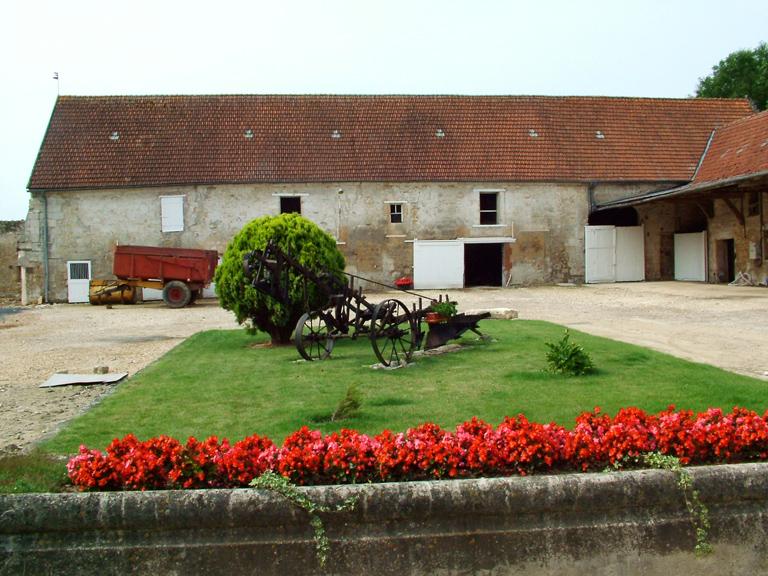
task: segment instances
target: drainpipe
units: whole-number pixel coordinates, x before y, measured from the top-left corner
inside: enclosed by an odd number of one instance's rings
[[[43,208],[42,244],[43,276],[43,301],[47,304],[49,301],[49,258],[48,239],[49,235],[48,224],[48,207],[46,190],[42,192]]]

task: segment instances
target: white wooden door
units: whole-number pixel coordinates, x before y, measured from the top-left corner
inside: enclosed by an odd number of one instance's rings
[[[585,283],[615,282],[616,277],[616,232],[614,226],[585,226]]]
[[[464,284],[464,243],[459,240],[414,240],[414,288],[421,289],[435,289],[462,288]]]
[[[68,303],[85,303],[89,301],[89,285],[91,277],[91,261],[67,261],[67,281]]]
[[[678,234],[674,234],[674,266],[675,270],[674,275],[675,280],[686,281],[696,281],[705,282],[707,271],[707,233],[705,232]]]
[[[645,281],[644,229],[643,226],[636,227],[616,227],[616,266],[615,270],[617,282],[634,281]]]

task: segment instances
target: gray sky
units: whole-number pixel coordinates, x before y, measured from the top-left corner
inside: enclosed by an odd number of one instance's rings
[[[59,72],[62,95],[280,93],[399,94],[515,94],[685,97],[694,93],[698,78],[709,74],[713,65],[736,49],[751,48],[768,39],[768,3],[764,0],[614,0],[604,1],[388,0],[384,2],[353,0],[212,1],[6,0],[0,6],[0,49],[4,90],[0,96],[0,220],[25,218],[28,201],[26,186],[58,92],[53,72]]]

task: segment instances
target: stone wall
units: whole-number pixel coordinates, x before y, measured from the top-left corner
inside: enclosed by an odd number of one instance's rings
[[[116,243],[217,249],[222,252],[233,235],[252,218],[279,213],[280,196],[299,196],[303,213],[336,238],[348,261],[348,271],[390,284],[398,277],[413,274],[413,240],[472,238],[516,238],[516,242],[506,244],[503,277],[512,284],[546,283],[584,280],[584,227],[590,210],[587,184],[529,184],[489,182],[465,183],[349,183],[195,186],[148,189],[90,190],[47,193],[50,282],[50,300],[66,300],[66,261],[71,260],[90,260],[93,278],[111,277],[112,252]],[[32,198],[25,232],[24,259],[36,282],[30,283],[30,299],[36,298],[42,291],[43,196],[37,192]],[[161,196],[184,195],[184,230],[180,232],[161,232]],[[479,195],[481,190],[496,190],[499,195],[499,225],[485,226],[479,225]],[[403,210],[403,223],[390,224],[390,203],[401,203]]]
[[[743,224],[723,200],[715,200],[714,205],[714,214],[709,223],[708,277],[710,282],[726,282],[722,261],[717,257],[720,250],[719,241],[733,240],[735,256],[734,271],[748,273],[758,282],[768,281],[768,242],[768,193],[763,192],[756,214],[750,215],[748,208],[748,196],[734,197],[732,201],[736,208],[744,217]]]
[[[17,245],[21,238],[23,230],[24,221],[0,221],[0,298],[19,299],[21,290],[18,262]]]
[[[734,205],[744,218],[743,224],[731,208],[721,199],[700,201],[700,206],[694,202],[674,200],[657,201],[636,206],[640,222],[645,228],[646,280],[671,280],[674,276],[674,234],[706,231],[708,240],[707,253],[707,281],[714,283],[727,282],[725,267],[720,254],[722,250],[721,241],[733,240],[734,258],[734,273],[743,272],[750,274],[756,283],[766,283],[768,279],[768,193],[762,193],[762,202],[758,206],[756,213],[750,215],[746,195],[731,199]]]
[[[674,203],[661,201],[636,207],[639,218],[639,224],[644,225],[645,243],[645,277],[646,281],[670,280],[674,279],[674,235],[678,230],[678,208]]]
[[[250,574],[269,575],[334,574],[398,576],[471,574],[510,575],[628,575],[715,574],[719,575],[768,574],[768,463],[689,468],[710,516],[712,555],[694,556],[695,535],[674,472],[655,470],[432,482],[300,488],[312,501],[333,506],[354,495],[358,500],[354,511],[323,515],[332,549],[325,569],[319,569],[307,515],[272,493],[249,490],[59,494],[0,495],[0,574],[116,575],[129,574]]]

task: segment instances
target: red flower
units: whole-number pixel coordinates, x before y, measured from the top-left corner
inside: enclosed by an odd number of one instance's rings
[[[84,447],[66,464],[70,480],[82,490],[133,490],[247,486],[251,480],[269,469],[280,473],[296,484],[350,483],[521,474],[560,469],[597,469],[654,451],[676,456],[684,463],[768,460],[768,412],[762,416],[740,407],[725,415],[720,409],[710,409],[698,415],[671,407],[655,416],[636,408],[621,409],[613,418],[596,410],[579,415],[572,431],[555,424],[541,424],[528,421],[523,415],[504,419],[497,429],[476,418],[457,426],[455,432],[448,432],[429,422],[397,434],[387,430],[374,437],[346,429],[324,437],[321,432],[303,427],[288,437],[279,450],[269,438],[254,435],[231,445],[226,439],[220,442],[214,435],[202,442],[190,437],[184,446],[172,438],[161,436],[142,442],[132,435],[113,440],[104,453]]]

